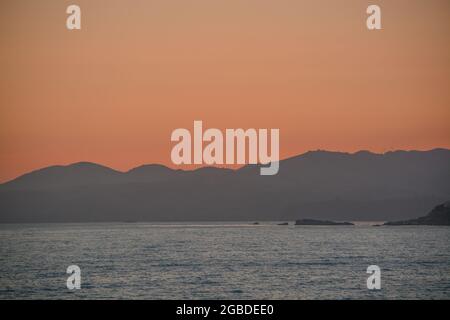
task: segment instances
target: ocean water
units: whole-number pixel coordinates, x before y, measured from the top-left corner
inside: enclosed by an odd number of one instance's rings
[[[378,227],[362,224],[355,226],[277,226],[275,222],[256,225],[242,223],[182,223],[178,224],[122,223],[0,225],[0,299],[450,299],[450,228],[422,226]],[[81,290],[70,290],[66,288],[67,266],[76,264],[81,268]],[[367,276],[366,270],[369,265],[378,265],[381,270],[381,290],[368,290],[366,284]]]

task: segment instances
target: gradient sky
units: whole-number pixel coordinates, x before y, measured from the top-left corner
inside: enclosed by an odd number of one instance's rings
[[[450,148],[450,0],[367,1],[345,0],[135,0],[131,1],[99,0],[93,1],[1,0],[0,10],[0,181],[6,181],[31,170],[50,165],[86,161],[97,162],[122,171],[146,163],[162,163],[170,166],[171,132],[177,128],[192,128],[193,120],[203,120],[205,127],[226,128],[280,128],[281,158],[317,149],[353,152],[362,149],[380,152],[396,149],[431,149],[437,147]],[[365,25],[367,4],[379,4],[382,9],[382,31],[368,31]],[[82,9],[82,31],[66,30],[66,6],[77,3]]]

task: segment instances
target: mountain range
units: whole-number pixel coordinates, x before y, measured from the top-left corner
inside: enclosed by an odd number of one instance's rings
[[[47,222],[148,221],[168,221],[293,220],[305,218],[324,219],[339,221],[369,220],[373,221],[398,220],[417,218],[438,204],[450,200],[450,149],[434,149],[429,151],[395,151],[378,154],[365,151],[350,153],[323,151],[312,151],[280,161],[279,174],[272,176],[260,176],[258,165],[248,165],[236,170],[211,167],[205,167],[194,170],[176,170],[160,165],[144,165],[125,172],[121,172],[95,163],[81,162],[65,166],[51,166],[28,173],[0,185],[0,223]]]

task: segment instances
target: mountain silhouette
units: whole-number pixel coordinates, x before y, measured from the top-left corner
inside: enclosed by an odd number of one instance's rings
[[[321,151],[312,151],[280,161],[279,174],[272,176],[260,176],[258,165],[248,165],[236,170],[208,167],[191,170],[174,170],[161,165],[144,165],[122,173],[96,163],[82,162],[64,166],[53,166],[37,170],[0,185],[0,222],[82,222],[105,221],[158,221],[295,220],[304,218],[325,219],[338,221],[365,220],[399,220],[415,218],[448,199],[450,194],[450,149],[435,149],[428,151],[396,151],[379,154],[363,151],[352,153]]]

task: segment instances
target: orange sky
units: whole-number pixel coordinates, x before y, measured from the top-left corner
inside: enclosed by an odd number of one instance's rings
[[[316,149],[347,151],[366,149],[378,152],[396,149],[427,149],[450,146],[450,2],[446,0],[370,1],[342,0],[138,0],[128,1],[104,0],[68,1],[2,0],[0,7],[0,181],[6,181],[26,172],[43,166],[81,161],[92,161],[123,170],[145,163],[162,163],[170,166],[170,134],[174,128],[192,128],[193,120],[202,120],[205,127],[226,128],[280,128],[281,158]],[[65,28],[66,6],[76,3],[82,8],[82,31],[70,31]],[[368,3],[381,5],[383,31],[368,31],[365,26]]]

